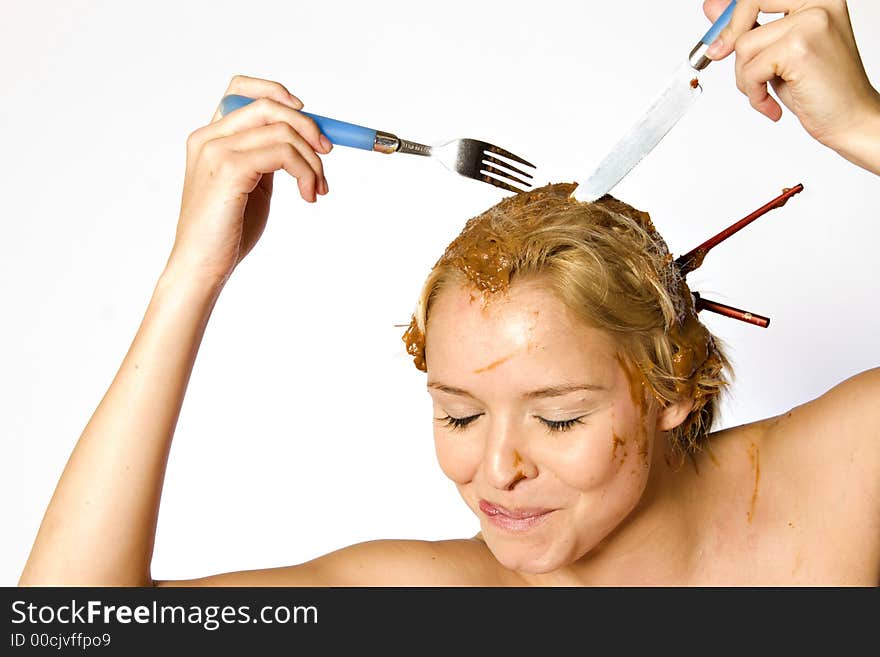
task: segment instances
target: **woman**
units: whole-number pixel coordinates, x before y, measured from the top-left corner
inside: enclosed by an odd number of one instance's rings
[[[588,205],[571,200],[571,185],[554,185],[506,200],[470,222],[431,272],[405,341],[418,366],[426,370],[434,407],[436,448],[440,466],[481,521],[482,533],[473,539],[441,541],[376,541],[354,545],[297,566],[170,582],[153,582],[150,565],[163,474],[176,421],[203,332],[222,287],[265,228],[274,171],[283,169],[295,177],[307,202],[328,191],[319,156],[331,147],[299,110],[303,104],[278,83],[237,76],[227,91],[262,99],[196,131],[188,139],[186,180],[175,242],[140,329],[110,388],[85,429],[58,484],[22,576],[20,584],[139,585],[296,585],[877,584],[880,579],[880,370],[866,372],[782,416],[707,435],[727,364],[720,347],[694,315],[692,298],[647,216],[609,197]],[[809,45],[816,23],[803,12],[824,10],[831,34],[816,42],[852,64],[848,96],[823,101],[822,82],[842,72],[826,72],[816,58],[803,58],[776,83],[806,126],[845,156],[878,173],[877,95],[865,91],[857,52],[849,28],[843,3],[798,3],[786,19],[789,31],[772,33],[768,26],[746,33],[763,3],[742,3],[722,41],[728,52],[744,32],[753,42],[753,59],[794,39]],[[753,90],[768,71],[745,67],[737,72]],[[847,112],[829,112],[827,105],[842,102]],[[818,91],[802,81],[819,78]]]

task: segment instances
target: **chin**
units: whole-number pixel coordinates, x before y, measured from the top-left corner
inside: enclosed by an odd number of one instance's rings
[[[536,574],[542,574],[554,571],[571,563],[575,560],[564,558],[549,549],[538,550],[527,545],[518,546],[514,545],[500,545],[484,532],[483,536],[492,554],[501,565],[509,570],[521,573]]]

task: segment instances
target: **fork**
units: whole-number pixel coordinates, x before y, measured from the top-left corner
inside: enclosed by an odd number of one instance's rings
[[[434,158],[452,172],[516,193],[530,190],[533,186],[533,174],[519,168],[507,160],[535,171],[535,166],[524,159],[498,146],[479,140],[467,138],[453,140],[439,145],[431,146],[399,138],[393,134],[301,111],[305,115],[314,120],[323,134],[334,144],[389,154],[397,152]],[[220,106],[220,112],[223,116],[252,102],[253,98],[233,94],[223,97]]]

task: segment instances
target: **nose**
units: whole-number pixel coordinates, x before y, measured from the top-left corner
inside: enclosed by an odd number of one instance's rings
[[[486,479],[489,484],[500,490],[511,490],[522,480],[535,478],[538,472],[535,464],[527,456],[524,441],[519,440],[515,430],[509,423],[496,422],[491,428],[486,440],[483,462]]]

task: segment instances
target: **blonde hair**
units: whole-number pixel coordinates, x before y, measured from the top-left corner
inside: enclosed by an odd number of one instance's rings
[[[715,419],[719,395],[728,383],[722,371],[731,367],[717,340],[697,318],[693,297],[649,215],[607,195],[593,203],[580,203],[571,197],[575,184],[555,184],[510,197],[470,221],[434,266],[423,287],[412,320],[403,338],[417,368],[426,371],[424,344],[430,305],[444,285],[464,283],[487,295],[505,290],[515,277],[538,274],[575,314],[591,326],[608,331],[619,345],[620,358],[631,379],[638,378],[647,388],[651,399],[663,406],[692,398],[693,408],[683,423],[669,432],[673,448],[683,454],[698,452]],[[637,398],[644,401],[644,390]]]

